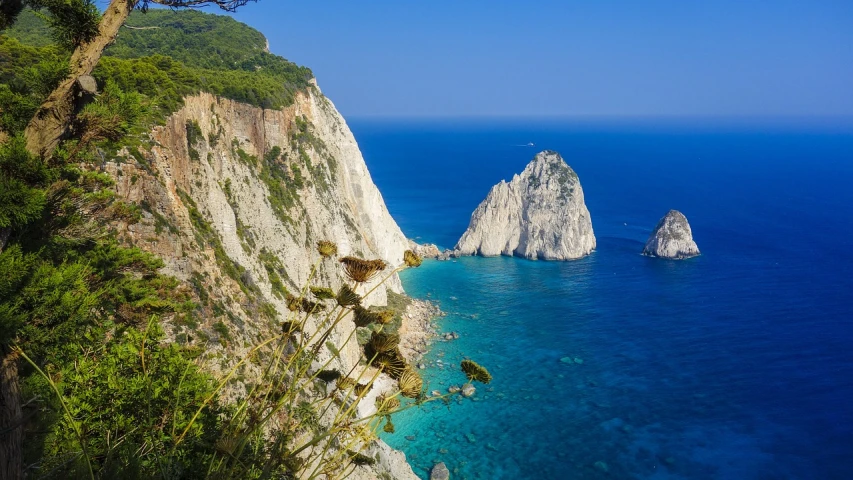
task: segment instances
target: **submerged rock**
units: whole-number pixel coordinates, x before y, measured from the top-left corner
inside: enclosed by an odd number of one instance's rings
[[[440,462],[434,465],[430,473],[430,480],[449,480],[450,476],[449,470],[444,462]]]
[[[589,212],[584,202],[584,195],[577,174],[568,166],[556,151],[542,151],[530,162],[521,174],[516,174],[510,182],[503,181],[492,188],[487,197],[472,214],[469,226],[456,245],[454,252],[463,255],[495,256],[499,255],[516,256],[532,259],[555,260],[567,260],[580,258],[592,252],[596,246]]]
[[[643,255],[671,259],[683,259],[698,256],[700,252],[692,236],[692,230],[685,216],[677,210],[670,210],[658,223],[644,246]]]

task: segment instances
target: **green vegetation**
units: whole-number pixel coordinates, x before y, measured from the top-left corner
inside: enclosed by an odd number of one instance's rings
[[[142,209],[154,215],[156,230],[180,233],[153,205],[117,201],[111,178],[98,170],[122,146],[150,173],[136,134],[179,106],[182,95],[204,90],[256,104],[285,105],[297,88],[306,88],[311,73],[272,55],[254,52],[241,63],[227,43],[249,41],[229,23],[207,40],[206,59],[182,53],[178,43],[191,40],[169,34],[170,29],[204,28],[209,17],[189,15],[187,22],[160,26],[156,47],[176,56],[134,56],[135,47],[104,59],[96,72],[102,92],[89,104],[77,107],[62,129],[68,133],[53,149],[30,148],[24,128],[68,72],[69,48],[95,34],[99,14],[90,0],[46,0],[29,4],[49,5],[45,18],[53,36],[43,34],[27,11],[13,34],[34,44],[29,46],[0,34],[0,312],[1,408],[11,424],[1,426],[2,463],[18,462],[9,471],[20,478],[26,465],[28,478],[91,478],[178,479],[213,478],[345,478],[353,465],[374,463],[360,452],[380,428],[392,432],[391,414],[448,396],[427,396],[421,377],[403,361],[396,346],[400,337],[383,331],[393,314],[368,310],[359,305],[368,288],[361,279],[388,268],[384,261],[347,257],[346,266],[354,287],[314,301],[288,295],[283,283],[287,273],[277,258],[262,251],[261,261],[293,311],[264,338],[259,336],[243,358],[229,357],[209,342],[212,332],[224,347],[236,342],[243,323],[206,289],[210,280],[196,270],[186,284],[160,273],[164,261],[137,248],[119,244],[119,225],[140,221]],[[281,318],[273,305],[264,302],[248,271],[227,257],[219,237],[187,193],[179,190],[200,248],[212,250],[219,268],[240,285],[244,310],[270,320]],[[320,373],[335,370],[340,350],[356,333],[337,345],[329,341],[335,327],[353,318],[372,332],[363,350],[365,363],[378,368],[370,372],[357,366],[321,380]],[[280,209],[299,198],[288,189],[301,187],[297,173],[275,151],[263,159],[262,172],[278,180]],[[399,389],[377,399],[377,413],[360,419],[355,409],[383,370],[398,379]],[[205,140],[197,123],[186,124],[189,148]],[[217,379],[201,368],[212,360],[224,370]],[[220,400],[231,386],[243,393],[232,404]],[[199,314],[213,310],[210,330],[200,329]],[[337,248],[323,248],[317,261],[330,261]],[[7,27],[15,16],[0,11],[0,27]],[[150,21],[166,18],[167,12],[157,12]],[[309,159],[301,158],[303,168],[313,169]],[[318,273],[313,269],[303,292]]]
[[[143,30],[123,29],[115,44],[109,48],[94,74],[100,85],[112,80],[123,91],[141,93],[148,110],[147,123],[158,123],[181,107],[183,97],[201,92],[208,92],[219,96],[265,108],[280,108],[291,104],[297,91],[309,88],[313,75],[308,68],[298,66],[280,57],[264,51],[265,40],[259,32],[228,17],[212,15],[194,11],[150,10],[146,13],[134,12],[127,23],[136,27],[157,27]],[[34,74],[61,79],[67,70],[68,53],[53,46],[50,31],[34,12],[26,9],[20,16],[15,26],[0,36],[0,77],[5,85],[13,79],[17,82]],[[31,65],[39,66],[30,74],[16,75]],[[29,107],[32,113],[38,104],[21,106]]]

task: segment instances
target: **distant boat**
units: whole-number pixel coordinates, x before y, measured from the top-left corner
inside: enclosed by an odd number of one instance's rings
[[[530,142],[526,145],[532,147],[534,146],[534,143],[532,142]]]

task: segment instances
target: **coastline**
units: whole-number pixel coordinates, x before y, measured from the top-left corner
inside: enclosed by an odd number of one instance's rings
[[[399,347],[403,356],[410,364],[414,364],[427,353],[433,340],[438,337],[438,328],[434,320],[446,315],[433,301],[410,298],[411,300],[402,314],[402,323],[398,330],[400,337]]]

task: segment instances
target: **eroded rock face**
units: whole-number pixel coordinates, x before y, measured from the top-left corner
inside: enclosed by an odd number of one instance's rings
[[[592,252],[596,246],[590,215],[584,201],[584,195],[577,174],[568,166],[556,151],[544,151],[536,155],[520,175],[515,175],[509,183],[503,181],[492,188],[487,197],[477,208],[472,215],[469,226],[456,245],[455,251],[463,255],[495,256],[499,255],[516,256],[532,259],[557,260],[568,260],[580,258]]]
[[[670,210],[658,223],[644,246],[643,255],[671,259],[683,259],[698,256],[700,252],[692,236],[692,230],[685,216],[677,210]]]

